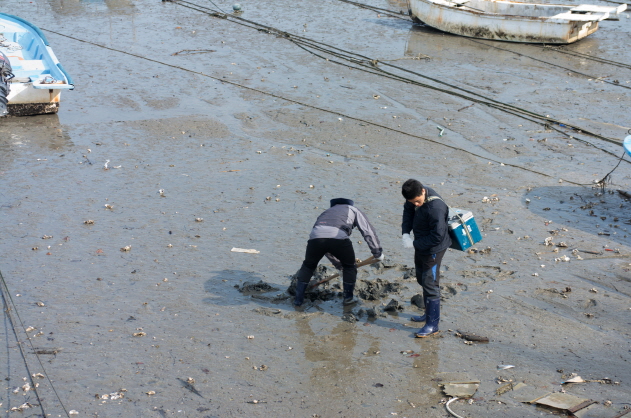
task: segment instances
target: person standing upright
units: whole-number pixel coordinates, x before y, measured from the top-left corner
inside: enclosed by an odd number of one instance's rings
[[[402,194],[405,200],[402,219],[402,240],[405,248],[415,248],[414,260],[415,264],[417,281],[422,287],[425,306],[425,315],[411,317],[412,321],[421,322],[425,321],[425,325],[414,335],[418,337],[426,337],[435,334],[439,331],[440,309],[440,267],[444,255],[451,244],[448,228],[448,218],[449,208],[439,195],[433,189],[424,186],[418,180],[409,179],[402,186]],[[414,239],[409,235],[412,230],[414,234]]]

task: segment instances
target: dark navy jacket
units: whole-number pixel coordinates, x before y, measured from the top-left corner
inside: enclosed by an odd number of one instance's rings
[[[426,255],[435,254],[448,248],[451,244],[451,239],[448,232],[448,207],[441,199],[435,199],[429,202],[427,200],[430,196],[436,196],[440,197],[432,188],[425,187],[426,193],[426,201],[422,206],[418,207],[411,203],[406,201],[403,207],[402,228],[402,234],[414,232],[414,248],[421,254]]]

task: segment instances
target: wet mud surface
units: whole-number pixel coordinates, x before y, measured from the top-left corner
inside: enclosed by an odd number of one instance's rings
[[[521,402],[518,391],[495,392],[502,384],[524,382],[534,391],[560,392],[562,383],[575,372],[588,382],[562,385],[566,393],[598,401],[606,417],[630,407],[631,293],[631,201],[616,190],[631,191],[631,166],[626,157],[602,189],[593,185],[613,169],[622,153],[621,145],[583,133],[589,131],[618,141],[628,134],[631,77],[628,16],[605,22],[593,36],[561,49],[458,38],[414,25],[402,14],[396,17],[333,0],[322,3],[243,3],[243,18],[327,44],[320,58],[285,38],[212,16],[176,3],[144,0],[68,1],[4,1],[3,6],[43,28],[58,58],[75,81],[76,90],[62,93],[59,114],[0,119],[0,200],[3,294],[12,308],[2,319],[0,415],[5,416],[44,416],[145,417],[334,417],[449,416],[441,384],[446,373],[465,373],[481,382],[471,401],[458,400],[449,407],[463,417],[526,417],[560,415],[557,410]],[[468,252],[449,251],[443,260],[440,336],[416,340],[410,316],[421,313],[412,254],[400,245],[401,182],[413,176],[436,189],[451,206],[472,210],[484,239]],[[302,263],[310,227],[332,197],[352,197],[377,230],[386,254],[385,262],[359,269],[356,306],[342,307],[339,278],[320,287],[299,310],[292,306],[291,279]],[[340,65],[330,46],[361,55],[388,74]],[[489,99],[577,126],[579,130],[520,116],[483,103]],[[370,5],[396,11],[407,9],[404,3],[371,0]],[[370,255],[359,233],[352,236],[358,258]],[[324,278],[336,271],[324,262],[316,276]],[[467,334],[487,337],[488,343],[460,338]],[[593,60],[584,53],[623,65]],[[260,253],[232,252],[235,247]],[[232,4],[216,3],[227,11]]]

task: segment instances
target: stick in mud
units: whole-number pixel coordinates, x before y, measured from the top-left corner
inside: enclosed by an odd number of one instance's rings
[[[324,283],[336,278],[339,277],[340,273],[336,273],[320,281],[310,284],[308,287],[309,290],[313,289]],[[367,265],[372,264],[379,261],[378,259],[377,261],[373,255],[365,260],[358,263],[356,265],[357,268]]]

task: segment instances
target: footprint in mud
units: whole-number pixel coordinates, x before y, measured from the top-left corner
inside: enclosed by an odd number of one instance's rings
[[[465,291],[469,288],[467,285],[460,283],[454,284],[448,284],[440,285],[441,293],[441,300],[446,300],[456,295],[461,291]]]
[[[497,266],[480,266],[478,269],[464,270],[459,273],[465,278],[478,278],[489,279],[495,281],[500,280],[505,280],[511,276],[515,273],[515,271],[507,270],[501,268]]]

